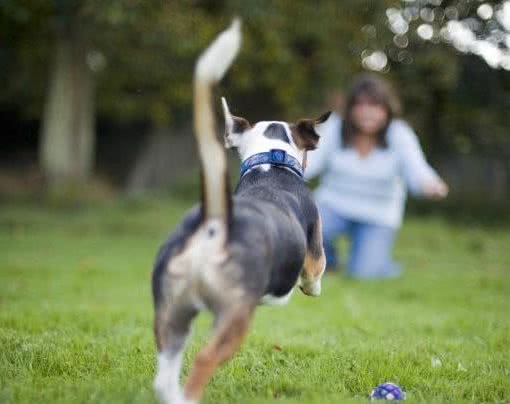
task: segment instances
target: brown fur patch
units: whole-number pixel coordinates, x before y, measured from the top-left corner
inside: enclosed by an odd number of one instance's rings
[[[306,279],[312,280],[317,278],[324,270],[326,263],[322,240],[322,223],[319,216],[313,228],[313,232],[310,238],[305,256],[303,267],[303,274]]]
[[[198,353],[187,381],[184,390],[186,399],[198,400],[201,398],[204,389],[217,367],[227,360],[230,359],[239,348],[248,330],[249,323],[254,309],[254,307],[245,305],[229,315],[225,316],[224,319],[218,326],[211,342],[209,343]]]
[[[247,130],[251,127],[251,125],[248,120],[244,118],[235,116],[232,116],[234,123],[232,130],[233,133],[242,133]]]
[[[320,117],[316,119],[302,119],[298,121],[295,125],[291,125],[291,131],[294,141],[300,150],[315,150],[319,141],[320,137],[315,130],[315,126],[324,122],[329,118],[330,112],[327,112]]]
[[[301,121],[296,125],[291,127],[291,133],[295,142],[297,146],[300,150],[314,150],[317,146],[320,137],[315,131],[310,123]]]
[[[320,276],[324,269],[326,264],[326,260],[325,255],[323,252],[319,257],[315,257],[314,255],[309,252],[305,253],[305,258],[303,266],[304,270],[304,277],[307,279],[315,279]]]

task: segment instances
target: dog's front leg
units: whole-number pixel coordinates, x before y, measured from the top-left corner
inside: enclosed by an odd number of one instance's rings
[[[300,276],[298,285],[303,293],[310,296],[319,296],[321,292],[321,278],[324,272],[326,263],[325,256],[323,252],[317,257],[316,257],[309,253],[306,254],[301,275]]]
[[[322,226],[320,217],[317,215],[317,219],[311,228],[307,249],[305,255],[302,272],[301,273],[298,284],[303,293],[310,296],[319,296],[321,292],[321,278],[325,270],[326,264],[326,259],[323,247],[322,238]]]

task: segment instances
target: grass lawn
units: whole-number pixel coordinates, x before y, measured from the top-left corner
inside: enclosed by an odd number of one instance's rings
[[[287,307],[259,307],[247,341],[239,354],[218,372],[205,392],[204,403],[333,403],[366,402],[370,389],[385,381],[395,381],[406,388],[409,402],[447,402],[510,403],[510,232],[508,228],[450,223],[440,218],[408,218],[397,243],[396,256],[405,268],[405,275],[399,280],[372,282],[355,282],[335,274],[324,277],[322,297],[315,299],[296,293]],[[45,403],[155,403],[152,387],[155,357],[152,330],[152,305],[149,286],[152,261],[159,244],[184,211],[187,203],[167,199],[140,203],[126,202],[62,210],[23,205],[4,204],[0,206],[0,403],[40,402]],[[208,336],[209,317],[203,314],[196,324],[189,353],[195,353]],[[187,355],[186,370],[192,358]]]

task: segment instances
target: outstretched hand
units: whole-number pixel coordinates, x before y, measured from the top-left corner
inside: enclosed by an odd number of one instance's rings
[[[426,181],[423,185],[423,193],[427,198],[437,200],[445,198],[448,195],[449,189],[448,185],[439,177],[432,180]]]

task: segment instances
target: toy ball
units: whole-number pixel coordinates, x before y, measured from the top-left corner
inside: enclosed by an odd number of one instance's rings
[[[371,400],[405,400],[406,396],[405,392],[397,385],[391,382],[387,382],[377,386],[375,389],[373,389],[370,395]]]

